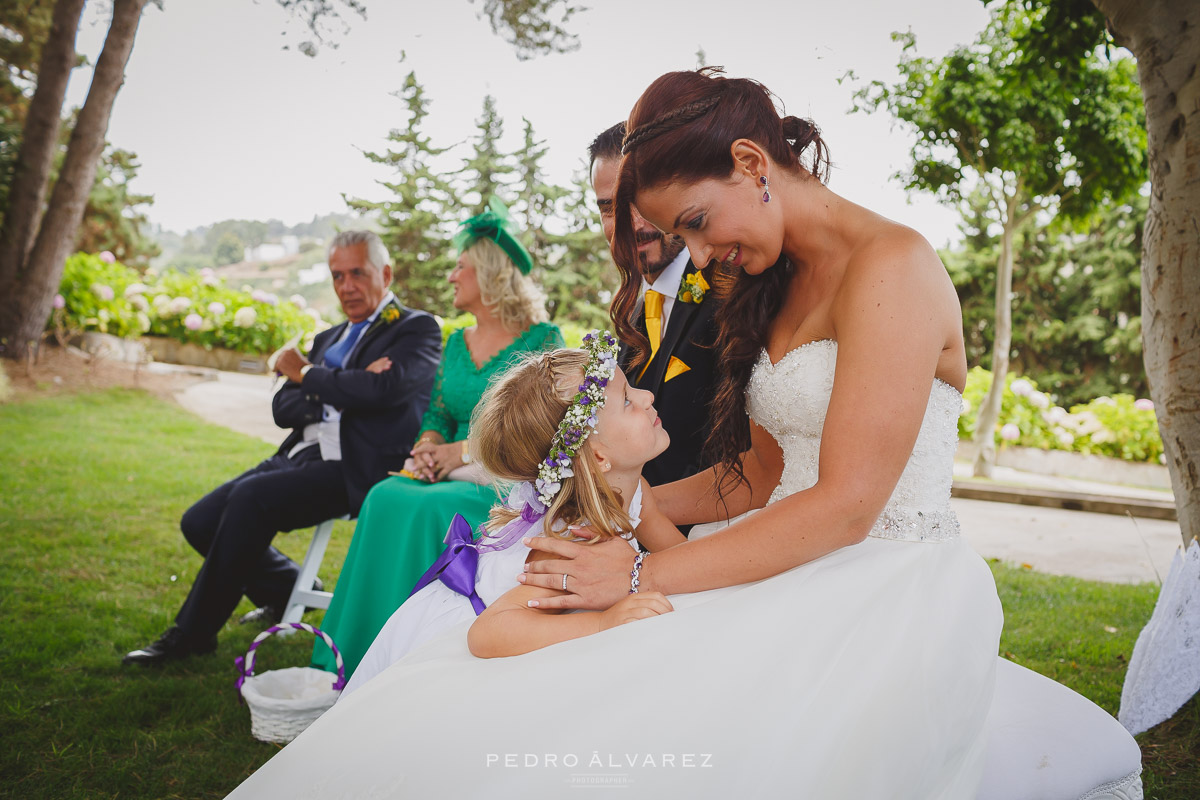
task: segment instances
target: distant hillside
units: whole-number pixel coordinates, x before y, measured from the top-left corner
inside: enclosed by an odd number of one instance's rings
[[[353,213],[333,213],[314,216],[311,221],[289,226],[278,220],[225,220],[180,233],[157,228],[151,230],[150,236],[163,251],[151,264],[158,269],[173,266],[184,270],[223,266],[241,261],[246,248],[253,248],[291,236],[299,240],[301,253],[310,246],[321,246],[338,230],[363,227],[373,228],[377,227],[371,219]]]
[[[151,231],[151,236],[163,251],[150,265],[160,270],[172,268],[188,271],[211,268],[232,287],[258,289],[273,293],[284,299],[297,294],[329,320],[340,320],[340,308],[328,279],[312,280],[312,267],[325,262],[326,241],[337,231],[356,228],[378,228],[373,221],[357,214],[332,213],[314,216],[311,221],[288,226],[278,220],[225,220],[190,230],[183,234],[158,228]],[[292,236],[290,249],[299,251],[271,261],[243,261],[248,250],[284,240]],[[308,281],[300,274],[309,269]]]

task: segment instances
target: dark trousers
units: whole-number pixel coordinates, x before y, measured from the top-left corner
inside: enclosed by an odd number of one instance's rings
[[[213,491],[193,505],[182,517],[181,530],[188,541],[205,559],[175,622],[190,639],[206,639],[216,634],[235,609],[244,593],[257,605],[272,605],[282,611],[299,571],[298,565],[270,544],[276,533],[315,525],[324,520],[346,514],[349,508],[341,462],[321,460],[318,445],[311,445],[291,459],[279,453]]]

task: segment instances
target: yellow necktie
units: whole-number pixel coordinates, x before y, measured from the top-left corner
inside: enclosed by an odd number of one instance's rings
[[[643,375],[650,362],[656,355],[661,345],[662,333],[662,311],[664,294],[652,290],[646,290],[644,298],[644,308],[646,328],[650,344],[651,355],[642,371]]]

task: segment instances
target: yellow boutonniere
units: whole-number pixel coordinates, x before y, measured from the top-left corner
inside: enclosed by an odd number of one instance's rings
[[[383,320],[387,323],[391,323],[397,320],[400,315],[399,310],[395,307],[390,305],[384,309],[381,315]]]
[[[710,286],[700,271],[696,271],[686,276],[683,281],[678,294],[677,299],[683,302],[700,303],[703,299]]]

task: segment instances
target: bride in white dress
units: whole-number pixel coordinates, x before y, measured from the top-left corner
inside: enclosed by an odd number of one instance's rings
[[[660,229],[683,236],[697,264],[714,258],[731,283],[722,313],[721,362],[730,374],[713,407],[713,436],[726,467],[739,446],[741,481],[735,483],[721,467],[654,491],[659,505],[675,523],[699,523],[745,514],[721,530],[644,558],[641,588],[669,593],[676,611],[512,658],[480,660],[468,654],[464,624],[415,651],[337,705],[234,792],[234,797],[560,797],[568,788],[613,788],[635,797],[975,798],[982,769],[984,721],[991,699],[1002,614],[988,567],[961,538],[948,501],[965,363],[957,298],[936,255],[918,235],[835,196],[818,180],[824,149],[812,128],[777,116],[763,87],[702,72],[666,74],[647,90],[631,115],[617,198],[617,263],[636,264],[629,203]],[[629,593],[632,553],[624,541],[587,546],[538,538],[528,544],[561,557],[527,564],[526,583],[554,589],[568,573],[573,594],[544,600],[545,607],[606,608]],[[819,155],[806,170],[798,156],[811,144]]]

